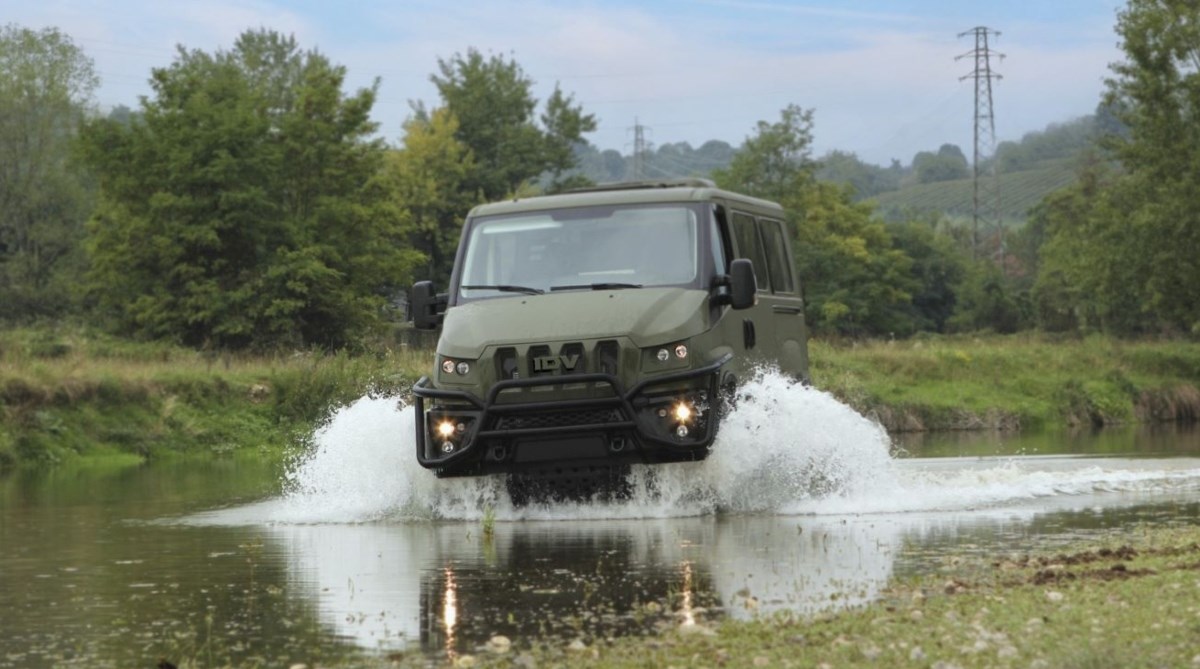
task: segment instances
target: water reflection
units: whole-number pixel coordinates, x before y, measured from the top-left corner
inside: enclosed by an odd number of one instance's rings
[[[809,612],[860,603],[874,598],[890,578],[900,535],[895,523],[749,517],[561,523],[498,523],[492,538],[485,538],[474,524],[375,524],[344,526],[268,527],[267,541],[277,544],[289,567],[289,591],[318,604],[319,621],[337,636],[371,649],[442,648],[468,653],[495,634],[517,639],[532,635],[597,638],[638,632],[660,625],[701,624],[722,617],[744,618],[778,610]]]

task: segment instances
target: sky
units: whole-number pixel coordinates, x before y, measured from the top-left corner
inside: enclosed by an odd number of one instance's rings
[[[134,108],[149,91],[150,68],[171,64],[178,45],[208,51],[230,48],[239,32],[263,27],[294,35],[303,49],[315,48],[348,70],[348,90],[380,83],[374,115],[383,137],[399,145],[414,99],[436,107],[438,96],[429,78],[441,60],[471,49],[515,59],[534,82],[534,95],[543,101],[557,84],[598,121],[598,129],[586,138],[598,148],[632,152],[635,123],[642,125],[651,145],[688,141],[694,148],[713,138],[739,146],[761,120],[775,121],[788,103],[815,110],[813,155],[841,149],[875,164],[910,163],[915,153],[955,142],[970,157],[975,103],[971,61],[955,57],[974,49],[974,38],[957,36],[980,25],[1000,32],[990,46],[1005,57],[992,63],[1000,78],[992,86],[997,140],[1019,140],[1026,133],[1094,112],[1110,64],[1121,59],[1115,28],[1118,0],[910,0],[902,3],[877,0],[645,0],[623,1],[519,0],[505,3],[480,0],[405,1],[234,0],[0,0],[0,21],[36,29],[54,26],[66,33],[93,59],[101,81],[95,100],[102,111],[120,103]]]

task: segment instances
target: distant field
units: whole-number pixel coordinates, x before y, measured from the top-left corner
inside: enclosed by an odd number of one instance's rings
[[[966,179],[910,186],[874,197],[881,215],[890,220],[898,220],[914,214],[940,213],[952,218],[971,217],[973,209],[973,179]],[[1039,168],[999,175],[1000,217],[1005,222],[1024,222],[1030,209],[1050,193],[1068,185],[1076,179],[1075,159],[1067,158],[1044,163]]]

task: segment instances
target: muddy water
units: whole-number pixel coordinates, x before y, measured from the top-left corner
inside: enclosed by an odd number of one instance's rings
[[[496,633],[511,637],[519,648],[533,638],[589,641],[688,622],[748,617],[781,610],[809,613],[871,600],[893,577],[937,568],[950,552],[1008,553],[1128,530],[1140,523],[1195,523],[1200,515],[1200,434],[1193,430],[1122,430],[1093,435],[949,435],[892,443],[872,425],[819,392],[795,388],[770,377],[758,381],[724,427],[713,457],[703,464],[636,472],[634,499],[624,504],[513,508],[498,481],[438,481],[411,464],[411,412],[389,400],[365,399],[342,411],[315,439],[312,451],[282,472],[253,462],[177,463],[8,475],[0,485],[0,666],[152,666],[161,657],[210,665],[249,661],[274,666],[361,655],[419,652],[436,656],[473,651]]]

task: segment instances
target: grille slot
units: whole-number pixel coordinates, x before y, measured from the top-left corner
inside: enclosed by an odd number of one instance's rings
[[[622,418],[619,410],[615,408],[589,409],[537,412],[508,416],[496,417],[494,429],[498,430],[567,427],[579,425],[591,425],[621,422]]]

